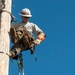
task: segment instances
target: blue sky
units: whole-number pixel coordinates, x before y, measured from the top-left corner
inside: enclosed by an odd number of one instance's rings
[[[25,75],[75,75],[75,58],[74,60],[75,56],[75,0],[17,0],[13,0],[12,9],[12,14],[17,18],[17,22],[19,22],[21,21],[21,17],[19,15],[19,11],[20,13],[23,8],[29,8],[31,10],[32,14],[32,18],[30,18],[30,21],[37,24],[46,34],[47,36],[46,38],[40,45],[36,46],[35,51],[36,49],[36,55],[38,60],[36,63],[33,55],[30,55],[30,51],[23,52],[24,65]],[[18,69],[17,65],[16,65],[11,62],[10,61],[9,69],[10,67],[9,71],[9,75],[18,75]]]

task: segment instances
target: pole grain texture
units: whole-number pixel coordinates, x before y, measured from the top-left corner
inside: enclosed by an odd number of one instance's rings
[[[6,12],[2,12],[1,14],[0,12],[0,51],[2,52],[9,53],[10,47],[10,43],[9,32],[11,24],[11,20],[10,22],[11,18],[10,14]],[[0,75],[8,75],[9,73],[9,58],[6,54],[2,53],[0,53]],[[11,12],[11,5],[12,1],[10,0],[5,0],[5,8],[2,10],[5,10],[9,12]]]

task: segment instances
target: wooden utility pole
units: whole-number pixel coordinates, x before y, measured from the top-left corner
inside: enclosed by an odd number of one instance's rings
[[[11,22],[10,23],[11,18],[10,14],[6,12],[2,12],[1,14],[0,12],[0,51],[7,53],[9,53],[10,45],[10,41],[9,34],[8,33],[10,28]],[[6,54],[0,53],[0,75],[8,75],[9,71],[9,58]],[[12,1],[10,0],[5,0],[5,8],[2,10],[7,10],[5,11],[11,12],[11,5]]]

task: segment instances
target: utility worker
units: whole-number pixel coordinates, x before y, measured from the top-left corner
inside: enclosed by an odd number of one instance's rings
[[[29,18],[32,17],[30,10],[28,8],[24,8],[20,13],[19,15],[21,16],[22,20],[20,23],[17,23],[11,27],[10,31],[10,35],[12,39],[12,41],[14,44],[9,52],[9,57],[12,58],[13,58],[18,55],[18,53],[22,52],[22,51],[30,49],[32,55],[34,53],[34,49],[32,48],[36,45],[39,45],[45,38],[45,34],[36,24],[29,22]],[[37,37],[34,41],[33,33],[36,34]]]

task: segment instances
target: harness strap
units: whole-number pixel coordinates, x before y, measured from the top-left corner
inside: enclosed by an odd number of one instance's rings
[[[12,21],[16,22],[17,21],[16,17],[12,15],[9,11],[5,10],[1,10],[0,13],[5,12],[9,13],[12,19],[11,22],[14,22]]]

